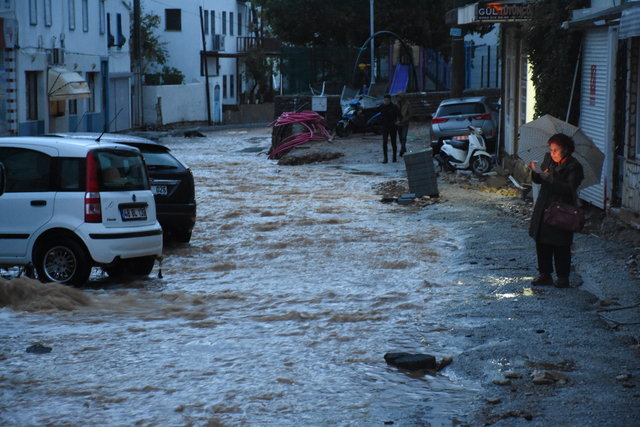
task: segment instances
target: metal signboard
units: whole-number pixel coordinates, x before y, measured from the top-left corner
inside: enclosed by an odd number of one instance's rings
[[[476,15],[476,21],[485,22],[518,22],[530,20],[532,16],[532,10],[530,4],[527,2],[516,3],[496,2],[482,2],[477,4]]]

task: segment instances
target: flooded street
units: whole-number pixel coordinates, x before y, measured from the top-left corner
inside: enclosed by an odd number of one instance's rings
[[[287,167],[265,159],[271,136],[269,128],[211,132],[204,138],[166,138],[162,140],[195,173],[198,216],[191,244],[165,247],[161,278],[157,266],[148,279],[116,284],[98,276],[87,288],[77,290],[51,285],[44,289],[27,280],[22,288],[23,303],[0,309],[0,425],[230,425],[363,426],[391,424],[403,426],[477,425],[478,396],[487,383],[469,379],[485,376],[474,371],[513,369],[506,336],[531,329],[525,316],[507,314],[509,331],[492,333],[492,307],[509,304],[537,304],[541,293],[522,290],[535,271],[515,251],[529,252],[529,246],[508,236],[493,236],[504,252],[485,252],[482,239],[467,241],[472,229],[491,227],[485,219],[437,204],[424,208],[381,203],[375,188],[386,182],[405,179],[404,164],[378,164],[378,140],[373,141],[370,163],[317,164]],[[383,355],[392,351],[434,354],[438,360],[451,355],[455,366],[464,350],[461,364],[433,374],[409,374],[386,364]],[[53,348],[51,353],[39,355],[24,352],[34,342]],[[469,263],[467,249],[475,247],[478,253]],[[482,277],[483,288],[474,287],[474,277]],[[499,346],[504,355],[490,354],[493,345]]]
[[[161,279],[156,268],[148,280],[83,289],[91,304],[87,306],[70,302],[75,311],[39,309],[34,313],[1,310],[3,329],[0,351],[4,353],[0,419],[6,425],[110,424],[179,425],[215,420],[230,424],[367,425],[392,420],[409,424],[450,420],[456,413],[463,417],[471,386],[445,376],[409,376],[385,364],[383,356],[388,351],[430,352],[439,358],[452,352],[431,339],[430,332],[443,329],[442,321],[429,313],[439,302],[433,286],[459,244],[443,223],[422,221],[421,211],[379,202],[374,185],[401,176],[401,163],[386,167],[386,172],[374,173],[317,165],[282,167],[255,152],[270,145],[269,129],[211,133],[206,139],[169,138],[162,141],[193,169],[197,185],[198,219],[190,245],[166,247]],[[54,348],[51,354],[40,356],[23,353],[35,341]]]

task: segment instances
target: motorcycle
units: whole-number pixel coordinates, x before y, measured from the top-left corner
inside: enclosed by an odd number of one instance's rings
[[[443,168],[450,170],[463,169],[470,169],[477,174],[483,174],[491,170],[492,166],[492,157],[486,150],[486,145],[482,133],[482,129],[474,126],[468,126],[469,131],[469,135],[462,136],[447,140],[444,140],[439,154],[436,155],[436,158]]]
[[[380,120],[380,113],[374,108],[364,109],[358,99],[354,99],[349,102],[344,112],[341,120],[336,124],[336,134],[340,137],[347,137],[354,133],[360,132],[358,133],[372,132],[377,134],[381,133],[382,127]]]

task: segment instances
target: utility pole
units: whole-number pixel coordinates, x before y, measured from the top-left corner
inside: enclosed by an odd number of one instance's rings
[[[464,38],[460,30],[458,29],[461,33],[453,35],[451,47],[452,48],[451,55],[452,58],[451,63],[451,91],[450,96],[453,98],[463,97],[465,77],[465,53]]]
[[[374,51],[374,36],[373,38],[374,32],[374,0],[370,0],[370,38],[371,36],[370,45],[370,89],[375,83],[376,75],[376,71]]]
[[[134,122],[134,126],[141,127],[143,124],[143,106],[142,83],[142,71],[141,26],[141,9],[140,0],[134,0],[133,26],[134,38],[134,96],[135,109]]]
[[[203,11],[200,5],[199,10],[200,21],[202,44],[202,60],[204,61],[205,83],[206,96],[207,110],[207,123],[210,127],[212,123],[211,116],[210,89],[209,85],[208,62],[205,37],[203,15]]]

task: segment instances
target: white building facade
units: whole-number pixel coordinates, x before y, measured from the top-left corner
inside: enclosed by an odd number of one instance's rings
[[[7,135],[35,135],[48,132],[121,130],[131,128],[130,64],[128,42],[130,13],[123,2],[115,0],[0,0],[0,20],[2,27],[0,69],[0,133]]]
[[[250,9],[249,3],[235,0],[165,0],[161,2],[142,0],[143,13],[154,14],[160,17],[160,27],[156,33],[160,41],[165,43],[168,53],[168,59],[165,65],[176,68],[184,74],[186,85],[206,82],[206,74],[209,78],[209,92],[212,120],[217,123],[222,122],[222,106],[234,106],[240,103],[241,95],[245,89],[241,59],[246,47],[253,39],[249,33]],[[144,99],[145,111],[153,111],[160,108],[155,106],[157,101],[153,99]],[[202,120],[207,118],[207,112],[203,111],[184,119]],[[145,115],[145,123],[155,123],[156,118]],[[167,115],[167,100],[162,100],[163,115]],[[203,33],[206,47],[203,49]],[[203,85],[203,96],[207,96]],[[151,94],[146,88],[144,94]]]

